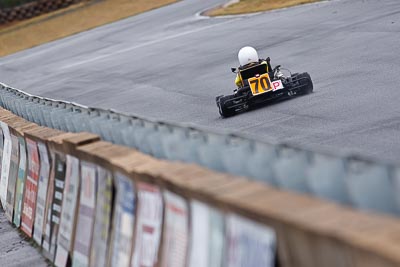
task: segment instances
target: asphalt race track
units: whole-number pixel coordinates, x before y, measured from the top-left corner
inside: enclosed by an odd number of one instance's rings
[[[16,229],[10,224],[5,215],[5,213],[0,207],[0,266],[9,267],[45,267],[50,265],[46,263],[45,258],[39,254],[37,249],[32,246],[32,242],[30,242],[16,231]]]
[[[0,59],[0,81],[33,94],[76,102],[92,106],[115,109],[153,118],[179,122],[187,122],[206,127],[244,132],[272,142],[285,142],[308,147],[346,152],[354,152],[381,159],[400,162],[400,0],[336,0],[253,15],[212,19],[196,16],[198,12],[225,1],[219,0],[185,0],[176,4],[140,15]],[[215,102],[215,96],[230,93],[234,88],[234,76],[230,71],[230,67],[237,67],[237,51],[244,45],[251,45],[257,48],[262,56],[271,56],[272,65],[279,64],[296,72],[308,71],[313,78],[315,90],[313,94],[268,106],[227,119],[220,118]]]

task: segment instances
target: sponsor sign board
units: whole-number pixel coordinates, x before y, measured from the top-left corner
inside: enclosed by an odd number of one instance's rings
[[[27,150],[28,154],[28,170],[27,177],[25,183],[25,190],[23,200],[23,205],[21,221],[21,230],[26,233],[30,237],[32,237],[33,226],[34,222],[36,205],[38,185],[39,172],[40,164],[39,159],[39,155],[36,142],[26,137]]]
[[[76,233],[74,245],[73,260],[72,262],[73,266],[88,266],[89,262],[91,245],[93,230],[94,215],[95,211],[96,191],[96,165],[85,162],[81,162],[81,183],[80,192],[79,211],[77,221]]]
[[[13,222],[16,227],[20,227],[21,221],[21,217],[23,202],[23,196],[24,194],[27,165],[26,144],[25,139],[21,136],[18,137],[19,143],[19,158],[18,175],[16,185],[15,196],[14,207],[14,211]]]
[[[145,266],[149,267],[156,266],[158,259],[158,252],[159,250],[162,225],[163,205],[161,192],[158,186],[140,182],[137,186],[138,195],[136,233],[135,246],[133,252],[131,267],[140,267]]]
[[[50,166],[50,170],[48,186],[48,190],[45,207],[44,226],[44,231],[42,237],[42,246],[44,255],[48,258],[50,258],[50,252],[51,226],[52,204],[54,193],[54,189],[55,167],[55,154],[53,150],[49,149],[50,159],[51,163]]]
[[[42,244],[42,239],[44,224],[44,220],[48,187],[50,168],[49,156],[47,148],[45,144],[41,142],[38,142],[38,146],[40,161],[39,181],[38,186],[38,191],[36,207],[36,212],[35,217],[33,239],[41,246]]]
[[[276,235],[273,229],[243,217],[233,214],[228,215],[226,220],[227,244],[227,255],[226,262],[228,267],[239,267],[246,266],[253,267],[262,266],[271,267],[275,266],[276,240]]]
[[[103,267],[107,266],[107,260],[109,252],[109,245],[111,225],[113,191],[112,188],[112,177],[111,172],[97,165],[97,173],[98,177],[95,216],[93,231],[95,234],[93,235],[91,252],[90,257],[90,267]]]
[[[2,163],[3,152],[4,146],[4,137],[3,132],[1,126],[0,128],[0,163]],[[0,183],[1,181],[1,174],[2,164],[0,164]]]
[[[190,204],[191,212],[191,241],[189,257],[190,257],[189,266],[192,267],[208,267],[209,257],[210,220],[209,207],[203,203],[195,200],[192,200]]]
[[[218,210],[214,209],[203,203],[193,199],[190,204],[191,214],[191,239],[189,257],[190,257],[189,264],[190,267],[219,267],[223,266],[224,236],[224,226],[223,215]]]
[[[47,214],[45,233],[43,241],[43,248],[45,251],[45,256],[54,262],[57,240],[59,229],[61,213],[62,209],[63,195],[65,180],[65,173],[66,169],[65,156],[59,153],[50,152],[54,159],[54,164],[52,168],[50,179],[48,203],[45,204],[48,205]]]
[[[0,121],[0,126],[1,126],[4,138],[4,143],[3,150],[1,166],[2,165],[1,171],[0,190],[0,201],[3,208],[5,211],[6,207],[7,189],[8,185],[9,173],[11,160],[11,156],[12,144],[10,132],[8,126],[8,125],[3,122]]]
[[[188,243],[188,223],[189,219],[188,206],[186,200],[180,196],[168,191],[164,191],[165,210],[165,214],[163,238],[162,259],[161,267],[180,267],[186,266],[186,259]]]
[[[55,261],[55,265],[59,267],[67,265],[68,257],[70,257],[72,253],[72,239],[75,232],[75,221],[78,197],[80,177],[79,176],[79,159],[73,156],[67,155],[66,158],[66,163],[65,184],[63,194],[63,203],[62,207],[60,225],[58,235],[56,253]]]
[[[111,246],[111,267],[128,267],[130,263],[134,225],[135,205],[136,207],[135,198],[134,184],[132,180],[122,174],[117,172],[115,176],[116,196],[114,211],[113,230],[113,234]]]
[[[12,146],[11,154],[10,173],[9,177],[7,193],[6,206],[6,211],[5,213],[7,218],[11,223],[13,220],[14,205],[15,197],[16,183],[18,174],[19,156],[19,144],[18,137],[13,134],[11,134]]]
[[[225,241],[225,220],[224,216],[221,212],[216,209],[210,209],[210,235],[209,258],[209,267],[218,267],[223,266],[224,261]]]

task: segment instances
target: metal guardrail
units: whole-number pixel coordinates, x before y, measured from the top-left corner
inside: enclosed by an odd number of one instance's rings
[[[192,125],[171,123],[143,118],[138,116],[120,113],[114,111],[88,107],[73,103],[34,96],[19,90],[0,83],[0,105],[17,115],[42,126],[73,132],[87,131],[97,134],[107,141],[135,148],[145,153],[161,159],[176,160],[191,163],[196,163],[214,170],[244,176],[273,185],[279,188],[315,195],[339,203],[348,205],[360,209],[380,212],[400,216],[400,165],[388,164],[350,155],[337,155],[330,153],[310,151],[283,144],[269,144],[246,135],[223,132],[215,132]]]

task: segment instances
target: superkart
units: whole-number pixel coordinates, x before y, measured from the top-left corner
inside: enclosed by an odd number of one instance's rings
[[[290,75],[286,76],[282,73],[280,65],[277,65],[271,72],[267,72],[266,69],[265,64],[257,64],[248,68],[242,69],[231,68],[232,72],[241,76],[242,80],[242,86],[234,90],[234,93],[230,95],[221,95],[216,97],[216,103],[218,107],[220,115],[223,117],[229,117],[241,112],[251,109],[253,107],[268,103],[273,101],[311,93],[313,90],[313,83],[310,75],[306,72],[293,74],[288,70]]]

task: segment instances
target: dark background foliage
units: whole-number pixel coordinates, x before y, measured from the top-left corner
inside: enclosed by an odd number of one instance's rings
[[[21,5],[26,3],[36,1],[34,0],[0,0],[0,9],[5,8],[13,7],[16,6]]]

